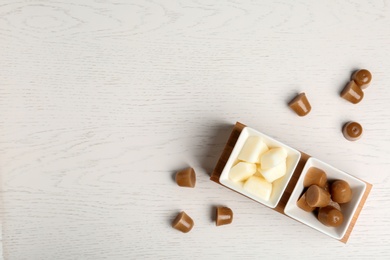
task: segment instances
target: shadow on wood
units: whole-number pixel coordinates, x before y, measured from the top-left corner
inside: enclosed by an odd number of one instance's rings
[[[226,142],[231,132],[234,125],[226,123],[222,123],[211,128],[213,132],[211,132],[209,140],[205,146],[205,151],[201,153],[203,156],[199,158],[199,165],[207,172],[209,177],[210,177],[213,170],[218,161],[219,157],[224,149]]]

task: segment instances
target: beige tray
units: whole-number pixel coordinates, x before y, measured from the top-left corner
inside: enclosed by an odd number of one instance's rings
[[[237,122],[234,127],[229,138],[212,174],[211,175],[210,180],[222,185],[219,181],[220,176],[231,153],[241,132],[245,125]],[[284,213],[284,209],[289,198],[294,188],[306,162],[311,156],[305,153],[301,152],[301,158],[281,199],[279,203],[273,210],[285,215]],[[372,185],[364,181],[367,185],[365,192],[360,202],[346,233],[343,238],[338,240],[346,244],[357,220],[360,213],[371,190]]]

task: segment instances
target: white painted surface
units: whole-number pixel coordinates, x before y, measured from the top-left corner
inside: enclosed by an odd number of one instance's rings
[[[279,259],[323,258],[330,259],[390,258],[389,213],[390,99],[390,1],[384,1],[242,1],[155,1],[0,0],[0,157],[2,242],[5,259]],[[208,175],[216,163],[234,121],[240,121],[371,183],[374,187],[347,246],[209,181]],[[352,105],[339,98],[338,94],[354,69],[363,67],[371,70],[374,79],[360,104]],[[308,116],[300,119],[287,108],[285,103],[300,91],[305,91],[313,108]],[[172,178],[175,171],[189,164],[197,170],[197,184],[195,190],[177,187]],[[194,219],[196,227],[189,233],[183,235],[170,227],[170,222],[179,210],[184,210]],[[341,133],[342,122],[355,119],[364,126],[364,137],[356,142],[346,142]],[[234,223],[216,228],[211,218],[214,205],[226,205],[234,210]]]

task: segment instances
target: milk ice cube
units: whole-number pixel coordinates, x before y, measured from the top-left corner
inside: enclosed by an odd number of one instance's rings
[[[242,162],[240,162],[231,168],[231,169],[229,173],[229,179],[235,182],[238,182],[243,181],[247,179],[253,175],[256,171],[256,164],[252,163]]]
[[[243,187],[246,191],[264,200],[268,201],[270,198],[272,191],[272,184],[268,182],[263,178],[262,177],[252,176],[245,183]]]
[[[260,159],[261,165],[261,169],[269,169],[274,167],[279,164],[285,160],[287,156],[287,152],[284,148],[280,147],[278,148],[273,148],[264,153],[261,157],[261,161]]]
[[[249,136],[246,141],[239,154],[238,157],[239,160],[248,162],[253,163],[259,163],[259,159],[261,155],[267,151],[268,151],[268,149],[267,145],[263,142],[261,137],[255,136]]]
[[[271,183],[276,180],[282,177],[286,174],[286,160],[283,160],[282,162],[275,166],[271,168],[267,169],[263,169],[262,170],[260,166],[259,168],[258,170],[261,174],[267,181]]]

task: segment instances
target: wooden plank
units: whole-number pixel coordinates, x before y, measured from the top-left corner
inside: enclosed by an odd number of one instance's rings
[[[242,129],[246,127],[246,126],[238,122],[237,122],[233,129],[229,138],[221,155],[214,170],[211,175],[210,179],[220,184],[219,182],[219,178],[226,163],[233,149],[242,130]]]
[[[372,188],[372,184],[368,183],[364,181],[367,184],[365,193],[364,194],[356,210],[351,222],[345,235],[340,241],[346,244],[350,236],[358,218],[362,209],[363,209],[365,203]]]
[[[213,172],[212,173],[210,179],[211,180],[223,186],[219,181],[220,176],[229,158],[234,147],[241,132],[246,126],[238,121],[234,126],[231,133],[229,138]],[[280,201],[274,210],[280,213],[285,215],[284,212],[285,207],[298,180],[307,161],[311,156],[301,151],[301,158],[284,192]],[[347,243],[361,211],[372,188],[372,184],[363,181],[368,185],[349,226],[343,238],[338,241],[345,243]]]

